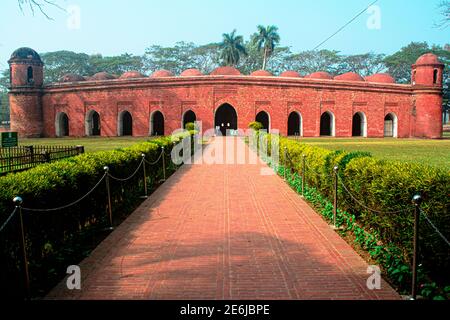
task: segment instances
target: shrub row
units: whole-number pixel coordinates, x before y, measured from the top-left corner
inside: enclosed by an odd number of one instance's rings
[[[5,221],[14,208],[12,200],[15,196],[22,196],[24,208],[43,209],[60,207],[79,199],[95,186],[104,174],[104,166],[108,166],[112,175],[119,178],[129,177],[141,163],[143,153],[149,162],[156,161],[161,154],[161,147],[165,147],[165,158],[168,177],[176,169],[170,160],[170,154],[172,147],[191,132],[179,134],[170,138],[164,137],[137,144],[130,147],[104,152],[90,153],[48,164],[44,164],[25,172],[10,175],[0,178],[0,222]],[[38,296],[43,294],[57,282],[65,272],[68,265],[77,264],[106,236],[109,225],[106,186],[104,180],[88,197],[73,207],[53,212],[34,212],[24,211],[23,215],[26,232],[26,241],[33,294]],[[9,296],[22,296],[22,278],[18,215],[16,215],[0,235],[0,263],[1,271],[0,280],[6,289],[1,293]],[[140,198],[143,194],[143,171],[141,170],[133,178],[126,182],[110,181],[113,216],[116,224],[126,217],[141,202]],[[156,187],[162,176],[162,160],[155,165],[146,165],[149,188]]]
[[[306,162],[305,173],[307,185],[316,189],[326,200],[333,203],[333,192],[334,184],[333,169],[335,165],[339,167],[338,175],[341,182],[338,186],[338,208],[355,217],[357,223],[374,235],[386,244],[392,244],[401,249],[402,259],[409,264],[412,259],[412,247],[414,216],[414,208],[411,200],[415,194],[420,192],[424,200],[422,206],[423,211],[446,237],[450,239],[450,216],[449,212],[450,202],[450,171],[419,164],[382,160],[374,158],[368,152],[355,152],[333,151],[328,150],[285,138],[280,138],[280,163],[294,172],[302,174],[302,160],[304,154]],[[450,283],[448,272],[450,268],[450,252],[448,246],[422,217],[420,227],[420,248],[421,262],[425,270],[435,279],[444,284]],[[271,151],[271,135],[267,135],[269,146],[267,150]],[[343,188],[342,183],[347,188],[348,192]]]

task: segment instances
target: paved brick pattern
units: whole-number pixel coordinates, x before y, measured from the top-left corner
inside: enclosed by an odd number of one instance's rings
[[[276,175],[266,176],[260,174],[265,165],[185,165],[159,189],[119,227],[80,265],[82,270],[82,291],[70,291],[65,288],[65,280],[49,294],[48,299],[326,299],[400,299],[399,295],[383,281],[381,290],[370,291],[366,286],[368,265],[353,249],[332,230],[328,224]],[[208,148],[219,145],[217,139]],[[241,140],[236,140],[239,146],[243,148]],[[235,139],[225,138],[228,144]],[[245,146],[247,154],[253,152]]]

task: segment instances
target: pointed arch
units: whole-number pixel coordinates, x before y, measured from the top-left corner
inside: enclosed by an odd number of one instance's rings
[[[335,135],[335,118],[334,114],[330,111],[326,111],[321,115],[320,124],[320,135],[323,136],[330,136],[334,137]]]
[[[355,137],[367,137],[367,120],[366,115],[362,112],[358,112],[353,115],[352,124],[352,136]]]
[[[69,119],[66,113],[64,112],[60,112],[56,115],[55,120],[55,133],[56,137],[66,137],[70,135],[69,124]]]
[[[267,132],[270,132],[270,116],[268,112],[265,111],[261,111],[256,115],[255,120],[255,121],[260,122],[263,126],[263,130],[267,130]]]
[[[126,110],[123,111],[119,113],[118,122],[118,136],[133,136],[133,120],[132,116],[130,112]]]
[[[152,112],[150,118],[150,136],[164,136],[165,134],[165,119],[163,114],[161,111],[157,110],[157,111]]]
[[[100,136],[101,134],[101,119],[100,115],[97,111],[93,110],[91,110],[87,112],[85,120],[85,130],[86,136]]]
[[[197,121],[197,117],[194,111],[190,110],[186,110],[188,111],[185,111],[182,117],[182,129],[185,129],[186,124],[189,123],[194,123]]]
[[[301,113],[297,111],[294,111],[289,114],[288,121],[288,136],[303,136],[303,121]]]
[[[396,114],[391,112],[386,115],[384,121],[384,137],[390,137],[397,138],[398,136],[398,118]]]
[[[238,129],[238,116],[235,108],[231,104],[225,103],[220,106],[220,107],[216,109],[215,114],[215,120],[214,120],[216,132],[220,131],[223,137],[230,134]]]

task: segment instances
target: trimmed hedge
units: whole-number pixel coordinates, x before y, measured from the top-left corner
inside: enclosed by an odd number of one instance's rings
[[[89,153],[52,163],[40,165],[27,171],[0,177],[0,222],[5,221],[14,208],[12,200],[15,196],[20,196],[24,199],[23,207],[36,209],[60,207],[79,199],[95,186],[104,174],[104,166],[109,166],[111,175],[120,178],[129,177],[141,163],[143,152],[149,162],[156,161],[161,154],[161,148],[165,146],[167,177],[177,169],[170,160],[170,153],[173,146],[185,137],[195,133],[187,132],[171,137],[164,137],[117,150],[93,153]],[[91,195],[78,204],[70,208],[54,212],[32,212],[24,211],[23,215],[26,232],[26,241],[33,295],[38,296],[44,294],[59,281],[69,265],[78,263],[106,236],[109,223],[106,188],[103,180]],[[1,293],[9,297],[22,295],[22,281],[18,218],[17,213],[0,236],[0,261],[1,271],[0,280],[5,289]],[[118,182],[110,178],[113,218],[116,223],[121,221],[139,205],[143,191],[143,174],[142,169],[133,178],[126,182]],[[146,165],[149,189],[155,188],[162,177],[162,161],[155,166]]]
[[[424,165],[392,161],[380,160],[372,157],[370,153],[362,152],[331,151],[318,147],[306,145],[298,141],[280,137],[280,164],[285,165],[294,172],[302,174],[302,157],[306,156],[306,168],[305,172],[307,185],[314,188],[332,204],[334,186],[333,169],[336,164],[339,168],[339,178],[349,191],[358,201],[354,200],[344,189],[339,182],[338,187],[338,208],[355,216],[357,222],[365,229],[377,236],[386,244],[392,244],[401,249],[402,258],[407,264],[412,261],[412,247],[414,216],[414,209],[411,198],[420,191],[424,200],[421,207],[423,211],[446,237],[450,239],[450,171]],[[450,268],[450,251],[447,245],[422,217],[420,227],[420,259],[424,269],[434,279],[442,284],[450,284],[449,272]],[[268,135],[269,147],[270,152],[271,135]],[[284,155],[285,147],[287,151],[287,160]],[[377,214],[366,207],[378,211]]]

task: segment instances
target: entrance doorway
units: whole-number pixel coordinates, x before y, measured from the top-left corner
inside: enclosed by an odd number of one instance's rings
[[[231,131],[236,131],[238,128],[237,111],[229,104],[225,104],[221,106],[216,110],[215,119],[215,127],[217,131],[220,131],[223,136],[231,135],[234,133]]]

